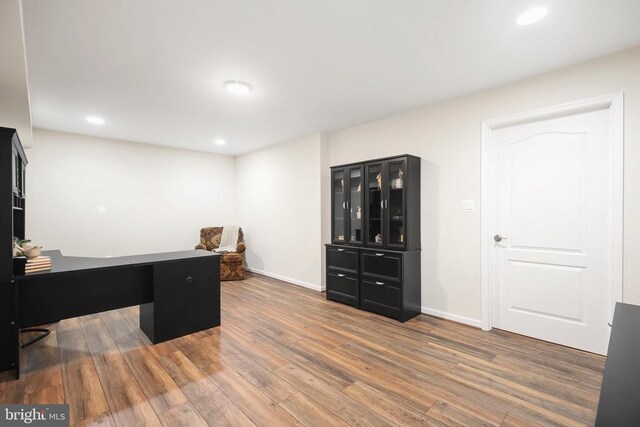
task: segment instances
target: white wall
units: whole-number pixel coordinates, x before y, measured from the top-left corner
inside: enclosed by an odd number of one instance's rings
[[[356,127],[329,134],[330,163],[334,165],[407,152],[422,157],[421,225],[422,229],[422,305],[433,313],[442,314],[448,313],[458,320],[478,322],[481,316],[480,289],[480,171],[481,121],[614,92],[625,91],[625,212],[624,301],[640,305],[640,171],[640,47],[634,49],[542,75]],[[476,200],[476,211],[472,214],[463,214],[461,201],[466,199]]]
[[[232,224],[236,218],[235,201],[235,161],[232,157],[38,129],[34,129],[34,147],[26,151],[29,162],[27,170],[27,236],[49,249],[61,249],[66,255],[100,256],[112,256],[192,249],[199,241],[199,229],[204,226]],[[99,204],[107,207],[104,214],[97,213]]]
[[[322,134],[315,134],[236,157],[236,175],[238,199],[238,223],[244,230],[247,244],[246,263],[251,270],[262,273],[314,289],[320,290],[323,276],[321,259],[323,251],[321,215],[321,194],[323,169],[322,160]]]
[[[26,147],[31,146],[32,140],[31,119],[27,79],[26,60],[22,22],[21,0],[1,0],[0,6],[0,126],[13,128],[17,129],[22,143]]]

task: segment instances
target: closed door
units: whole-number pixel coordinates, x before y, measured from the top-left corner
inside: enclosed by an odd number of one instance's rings
[[[612,188],[612,142],[609,110],[599,110],[493,130],[493,223],[494,247],[492,321],[494,327],[605,355],[608,341],[611,296],[612,216],[612,193],[621,189]]]

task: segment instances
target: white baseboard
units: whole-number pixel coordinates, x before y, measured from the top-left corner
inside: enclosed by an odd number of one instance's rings
[[[245,270],[262,275],[283,281],[295,285],[314,290],[314,291],[321,292],[325,291],[324,287],[314,284],[306,282],[291,278],[257,269],[248,267],[245,266]]]
[[[426,307],[421,307],[421,313],[453,321],[471,326],[478,328],[481,328],[482,324],[481,320],[466,317],[442,311]]]

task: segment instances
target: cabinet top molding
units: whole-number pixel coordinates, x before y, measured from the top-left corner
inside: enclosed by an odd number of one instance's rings
[[[15,144],[17,150],[18,150],[21,157],[26,165],[28,162],[26,155],[18,134],[16,129],[4,127],[0,127],[0,139],[7,138],[14,138],[17,140],[17,144]]]
[[[397,155],[380,158],[371,159],[360,161],[343,164],[336,165],[330,166],[331,169],[340,168],[367,163],[372,163],[405,157],[410,158],[420,159],[420,157],[408,154],[399,154]]]

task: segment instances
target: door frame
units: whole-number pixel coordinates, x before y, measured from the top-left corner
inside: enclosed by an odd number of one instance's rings
[[[493,162],[494,150],[493,132],[502,128],[599,110],[608,110],[612,141],[611,176],[613,190],[611,211],[612,215],[611,240],[612,244],[611,263],[611,284],[609,305],[609,320],[613,317],[614,303],[623,301],[623,222],[624,146],[624,92],[619,92],[535,110],[495,119],[482,121],[481,164],[481,296],[482,329],[487,331],[492,329],[493,321],[493,293],[496,285],[495,281],[492,230],[493,219],[494,179],[494,166]]]

